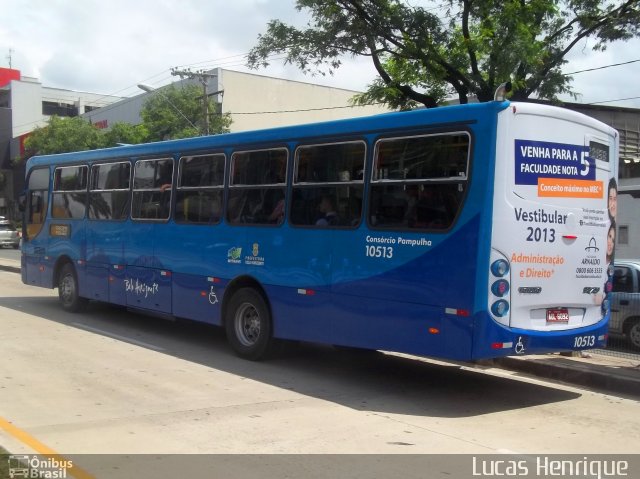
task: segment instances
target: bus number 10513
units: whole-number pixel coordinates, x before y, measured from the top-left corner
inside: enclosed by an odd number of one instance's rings
[[[393,257],[393,247],[366,245],[366,256],[376,258],[384,258],[389,259]]]

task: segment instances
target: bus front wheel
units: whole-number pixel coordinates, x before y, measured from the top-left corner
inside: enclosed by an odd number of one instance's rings
[[[86,299],[79,296],[79,284],[75,270],[72,264],[67,263],[61,269],[58,281],[58,286],[59,300],[62,307],[66,311],[75,313],[81,311],[86,305],[88,301]]]
[[[250,360],[259,360],[266,356],[272,342],[271,316],[267,305],[262,295],[252,288],[244,288],[237,291],[230,300],[225,326],[228,341],[238,356]]]

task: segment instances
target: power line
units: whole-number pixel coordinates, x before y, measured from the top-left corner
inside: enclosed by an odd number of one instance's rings
[[[614,102],[631,100],[640,99],[640,95],[635,97],[622,98],[620,99],[610,100],[594,102],[586,103],[585,104],[589,105],[593,105],[606,103],[610,103]]]
[[[630,61],[612,64],[581,70],[563,74],[566,76],[573,75],[580,73],[581,73],[605,69],[617,66],[625,65],[637,62],[640,62],[640,58],[635,60]]]

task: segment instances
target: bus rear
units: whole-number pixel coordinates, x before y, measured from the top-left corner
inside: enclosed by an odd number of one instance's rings
[[[605,345],[609,310],[608,293],[611,288],[609,267],[613,257],[616,212],[618,139],[616,131],[597,120],[575,112],[545,105],[512,103],[508,108],[499,112],[490,260],[487,287],[488,313],[493,320],[476,331],[474,357],[481,357],[594,348]]]

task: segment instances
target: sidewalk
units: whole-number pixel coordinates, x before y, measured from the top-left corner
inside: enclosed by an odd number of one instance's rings
[[[527,374],[581,386],[591,389],[631,396],[640,397],[640,360],[612,356],[594,351],[588,351],[588,357],[574,356],[570,357],[557,354],[535,355],[501,358],[486,362],[480,362],[484,366],[493,366],[520,372]],[[0,270],[20,273],[20,261],[0,258]]]
[[[620,394],[626,396],[640,397],[640,361],[629,358],[613,356],[603,351],[594,350],[586,352],[588,357],[574,356],[562,356],[558,354],[536,355],[500,358],[493,361],[494,365],[499,367],[584,387],[595,390]]]

